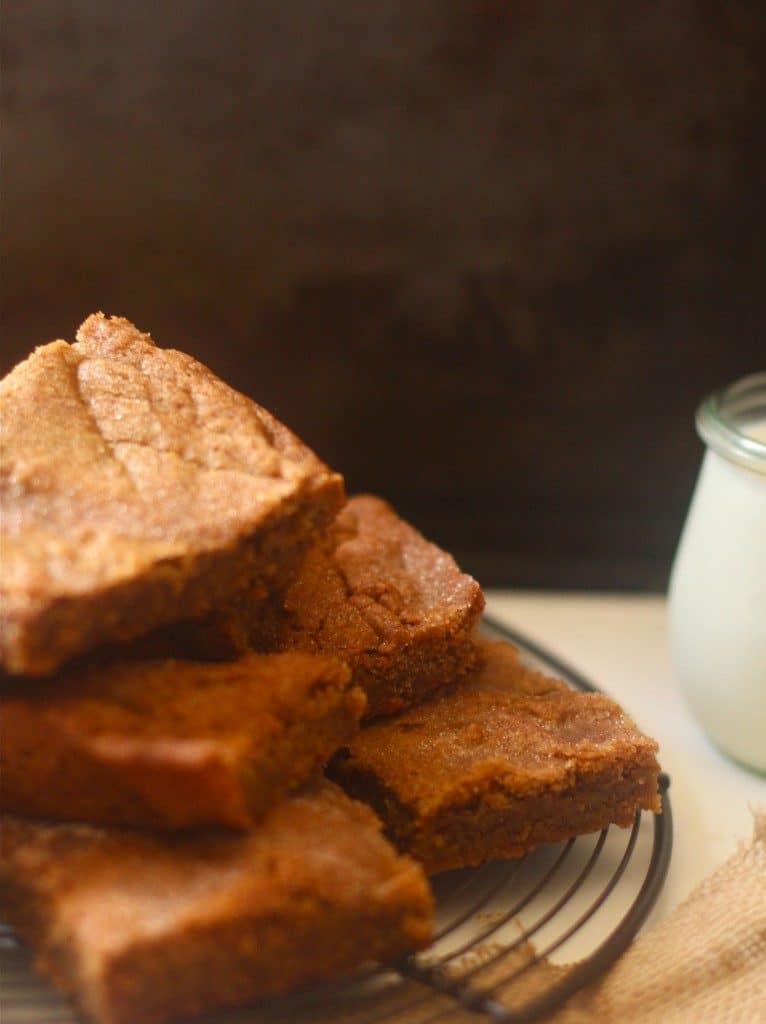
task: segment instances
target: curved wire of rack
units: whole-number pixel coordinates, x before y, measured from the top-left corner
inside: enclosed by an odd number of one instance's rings
[[[604,972],[632,941],[658,898],[668,870],[673,829],[667,776],[661,775],[663,814],[638,813],[630,830],[611,827],[594,836],[584,836],[542,848],[522,858],[444,874],[433,879],[438,925],[430,948],[391,967],[370,968],[342,986],[321,986],[247,1010],[204,1019],[200,1024],[308,1024],[404,1024],[489,1020],[501,1024],[522,1024],[542,1018]],[[66,1024],[76,1019],[42,982],[33,977],[24,953],[13,949],[6,937],[4,980],[4,1024]],[[587,692],[599,688],[565,663],[518,632],[485,617],[485,632],[518,645],[527,661]],[[556,962],[560,949],[577,944],[588,947],[567,964]],[[608,906],[611,914],[594,929],[600,911]],[[587,929],[595,930],[585,942]]]

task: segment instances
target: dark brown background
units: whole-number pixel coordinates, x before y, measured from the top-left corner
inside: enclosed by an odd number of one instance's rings
[[[129,316],[163,343],[187,349],[282,416],[346,474],[351,488],[381,491],[490,584],[662,588],[700,455],[691,420],[702,393],[766,364],[764,159],[766,7],[759,3],[460,0],[418,2],[188,0],[178,4],[97,0],[8,0],[4,7],[4,371],[35,343],[72,332],[85,313],[97,308]]]

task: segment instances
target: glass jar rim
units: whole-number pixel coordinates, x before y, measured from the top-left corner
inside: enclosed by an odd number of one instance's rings
[[[725,388],[711,394],[699,405],[696,415],[697,431],[704,442],[725,458],[762,473],[766,473],[766,440],[761,441],[747,434],[742,428],[742,421],[748,417],[757,418],[766,424],[766,372],[758,372],[742,378]]]

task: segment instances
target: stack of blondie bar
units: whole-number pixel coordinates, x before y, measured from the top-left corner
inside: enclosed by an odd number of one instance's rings
[[[39,968],[73,999],[84,1016],[102,1024],[157,1024],[347,974],[371,961],[394,962],[429,943],[433,918],[428,874],[524,854],[535,846],[632,820],[639,808],[658,810],[656,746],[605,696],[577,692],[526,667],[513,647],[478,637],[483,598],[479,585],[377,497],[345,498],[343,482],[282,424],[187,355],[158,347],[128,321],[96,314],[82,324],[74,344],[58,341],[38,349],[0,383],[2,436],[1,782],[3,915],[35,952]]]

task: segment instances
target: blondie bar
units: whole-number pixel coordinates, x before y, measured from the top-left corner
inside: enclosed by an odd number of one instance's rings
[[[601,694],[579,692],[524,667],[513,648],[503,644],[484,644],[484,665],[477,675],[452,692],[440,695],[396,717],[376,722],[363,729],[332,762],[328,773],[352,795],[373,805],[397,846],[422,862],[429,873],[477,864],[493,858],[518,857],[537,846],[601,829],[612,823],[623,826],[631,825],[638,809],[659,811],[657,744],[643,735],[614,701]]]
[[[13,814],[50,819],[167,828],[217,824],[245,829],[307,780],[356,729],[365,704],[363,692],[350,684],[350,669],[332,657],[291,653],[247,656],[231,663],[207,664],[170,660],[81,666],[31,688],[20,684],[0,691],[0,809]]]
[[[286,583],[304,550],[332,519],[344,500],[342,480],[269,413],[231,388],[187,354],[159,348],[127,320],[95,314],[79,328],[76,345],[59,340],[39,348],[0,383],[0,424],[2,431],[0,482],[3,572],[0,594],[0,665],[9,673],[35,675],[53,671],[65,660],[100,643],[130,640],[166,623],[203,617],[236,594],[247,592],[252,603]]]
[[[380,834],[380,824],[368,808],[351,800],[330,783],[323,782],[279,805],[255,831],[164,836],[81,825],[49,825],[8,817],[2,823],[3,914],[36,955],[37,966],[71,997],[85,1016],[100,1024],[159,1024],[212,1009],[239,1004],[313,980],[339,977],[370,961],[392,961],[429,943],[433,901],[421,868],[408,858],[399,856]]]
[[[451,556],[426,540],[399,517],[387,503],[372,496],[356,496],[349,501],[325,536],[307,555],[296,578],[283,597],[254,622],[255,645],[266,649],[318,651],[337,655],[351,665],[355,681],[366,691],[369,717],[393,714],[476,667],[479,654],[472,634],[485,604],[480,586],[469,576],[461,572]]]

